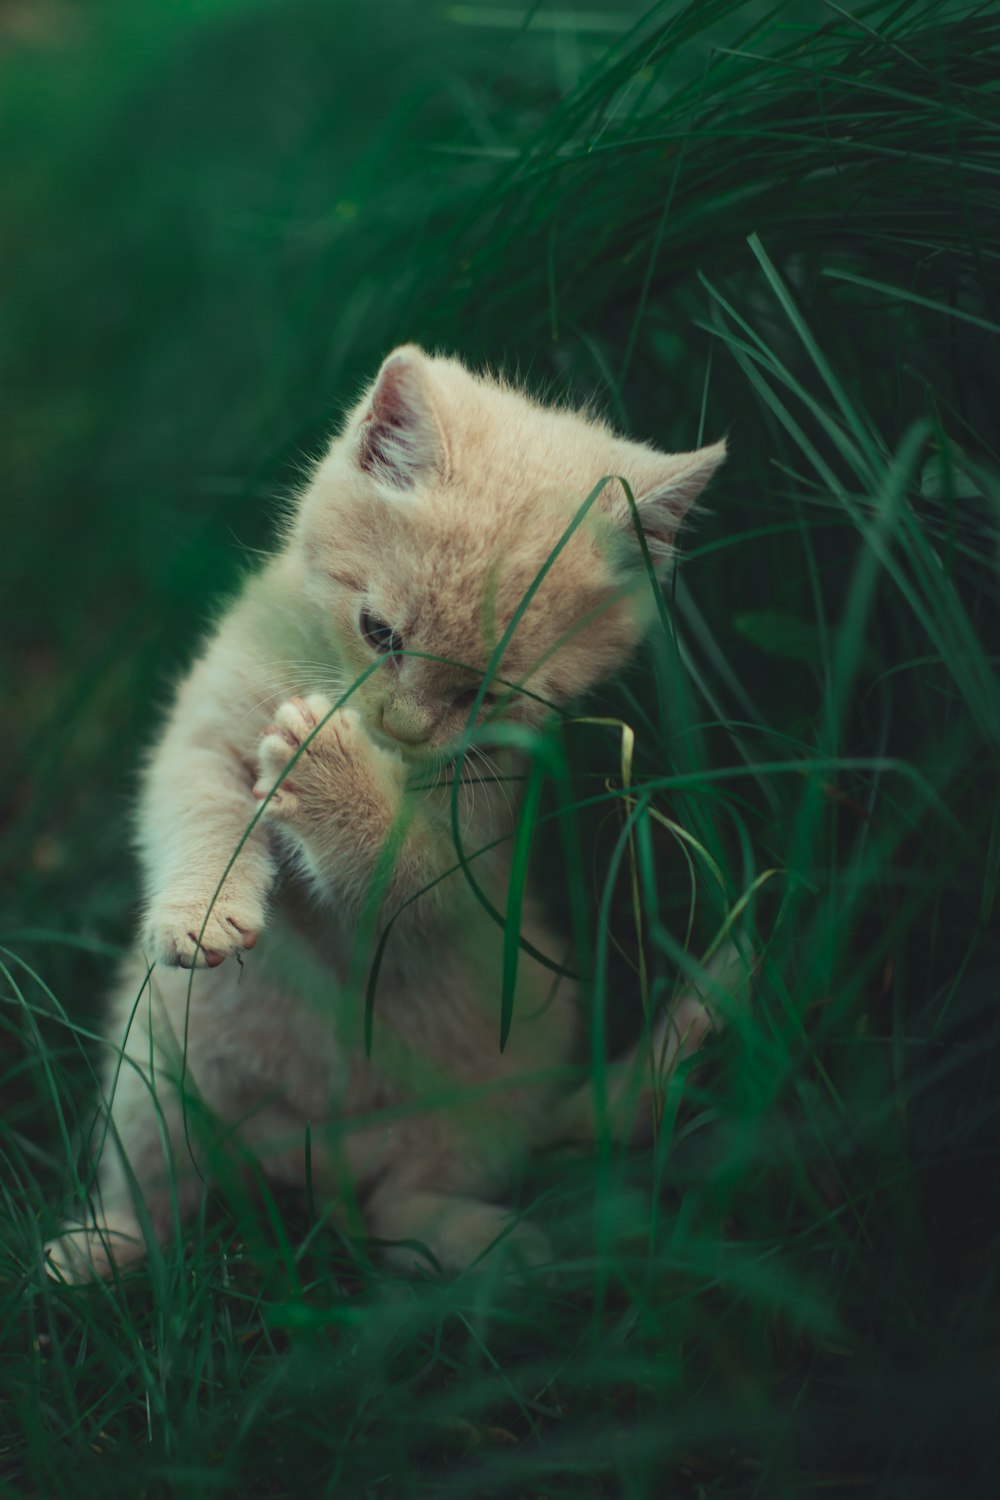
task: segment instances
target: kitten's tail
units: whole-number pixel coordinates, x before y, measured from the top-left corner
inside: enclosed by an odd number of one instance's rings
[[[545,1144],[595,1142],[601,1133],[608,1133],[614,1141],[638,1143],[649,1139],[662,1107],[663,1095],[679,1063],[697,1052],[709,1032],[722,1030],[731,1014],[748,1009],[754,975],[760,960],[745,946],[728,939],[704,965],[703,976],[680,994],[654,1026],[650,1036],[641,1040],[629,1053],[608,1065],[600,1123],[594,1085],[587,1081],[557,1103],[545,1133]]]

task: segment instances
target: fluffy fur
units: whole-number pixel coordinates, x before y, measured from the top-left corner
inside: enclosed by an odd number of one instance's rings
[[[312,476],[275,555],[246,585],[182,685],[146,773],[137,824],[145,895],[143,929],[111,1002],[107,1135],[92,1222],[68,1229],[50,1249],[51,1264],[67,1278],[107,1271],[144,1253],[148,1233],[162,1239],[195,1206],[203,1181],[227,1152],[252,1153],[276,1182],[303,1183],[305,1126],[311,1127],[314,1190],[361,1206],[364,1225],[406,1264],[420,1260],[419,1240],[445,1270],[463,1267],[499,1241],[529,1261],[545,1257],[542,1236],[495,1201],[523,1152],[555,1129],[558,1072],[569,1059],[577,1030],[572,987],[523,954],[512,1031],[503,1053],[497,1044],[502,935],[457,871],[450,810],[456,795],[463,839],[475,876],[496,907],[505,907],[510,831],[516,821],[515,784],[494,781],[487,749],[494,722],[532,726],[623,666],[648,624],[649,588],[633,587],[641,561],[625,489],[614,477],[551,565],[497,664],[496,646],[581,504],[604,476],[624,476],[633,491],[653,561],[667,570],[682,519],[724,456],[724,444],[674,456],[622,439],[589,416],[539,405],[497,381],[407,346],[391,354]],[[395,915],[377,990],[371,1059],[365,1056],[360,988],[377,928]],[[699,1042],[709,1015],[694,995],[660,1027],[667,1065]],[[530,899],[522,912],[522,934],[538,951],[557,956],[561,946]],[[571,1132],[587,1133],[588,1105],[582,1094],[557,1116]],[[463,783],[452,788],[455,746],[468,743]],[[626,1085],[615,1081],[610,1106],[624,1108]]]

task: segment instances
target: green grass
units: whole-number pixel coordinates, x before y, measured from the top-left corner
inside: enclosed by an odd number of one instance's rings
[[[5,714],[0,919],[0,1495],[174,1496],[970,1496],[993,1491],[1000,1457],[997,1360],[1000,647],[997,424],[1000,6],[943,0],[781,3],[461,7],[299,0],[135,6],[109,1],[0,11],[0,112],[5,128],[3,546]],[[387,347],[411,338],[520,372],[534,389],[594,398],[624,430],[670,448],[729,433],[731,452],[640,665],[584,713],[624,720],[636,734],[630,785],[615,728],[569,724],[550,742],[533,851],[590,979],[593,1036],[623,1042],[734,912],[764,956],[755,1003],[669,1101],[655,1146],[544,1155],[522,1186],[522,1203],[554,1235],[559,1275],[518,1289],[479,1278],[404,1283],[377,1269],[308,1198],[216,1194],[187,1238],[117,1285],[66,1289],[45,1278],[40,1248],[71,1199],[93,1098],[101,998],[135,909],[127,809],[169,683],[252,549],[267,547],[281,497]]]

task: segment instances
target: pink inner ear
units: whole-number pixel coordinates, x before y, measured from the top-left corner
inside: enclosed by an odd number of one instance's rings
[[[406,445],[399,429],[377,421],[373,413],[369,413],[364,419],[365,427],[363,434],[359,459],[360,466],[363,471],[397,488],[412,488],[415,482],[410,468],[406,465],[403,453]]]
[[[651,550],[663,554],[667,559],[673,553],[677,532],[707,483],[725,458],[726,445],[724,441],[689,453],[661,456],[659,461],[640,467],[633,485],[642,526]]]
[[[651,551],[656,552],[672,553],[681,517],[676,517],[672,525],[668,524],[666,516],[661,513],[653,516],[641,510],[640,515],[644,534]]]
[[[372,399],[372,414],[389,425],[406,424],[407,417],[412,415],[412,402],[414,382],[411,364],[405,357],[397,356],[388,358],[382,369]]]
[[[429,429],[433,421],[420,395],[417,375],[408,359],[400,357],[390,359],[384,366],[372,397],[372,406],[363,418],[359,462],[363,471],[396,488],[413,489],[418,471],[427,465],[433,437]]]

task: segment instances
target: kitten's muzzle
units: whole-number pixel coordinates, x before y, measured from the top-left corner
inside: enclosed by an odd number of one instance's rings
[[[413,748],[428,745],[438,722],[434,716],[411,700],[402,700],[393,704],[391,708],[383,706],[380,714],[379,727],[381,732],[401,746]]]

